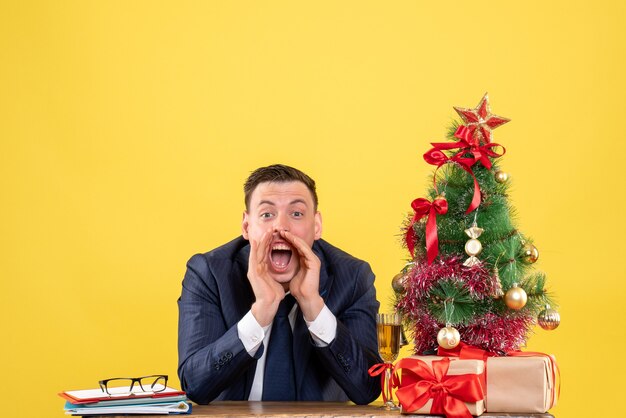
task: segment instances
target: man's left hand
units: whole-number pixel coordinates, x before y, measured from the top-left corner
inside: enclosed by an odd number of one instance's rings
[[[296,299],[305,319],[310,322],[314,321],[323,308],[324,302],[319,293],[319,282],[321,263],[319,259],[306,242],[297,236],[287,231],[280,231],[281,236],[289,242],[295,250],[295,256],[298,256],[299,266],[298,271],[289,284],[289,289],[291,293]]]

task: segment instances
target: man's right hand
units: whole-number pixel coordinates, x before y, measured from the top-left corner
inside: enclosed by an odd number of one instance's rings
[[[269,250],[269,246],[274,233],[270,230],[265,232],[262,236],[260,241],[250,240],[250,248],[249,264],[247,276],[252,287],[256,299],[251,308],[252,313],[259,324],[263,327],[267,326],[272,323],[280,303],[285,296],[285,291],[282,285],[273,279],[268,272],[269,268],[267,263]]]

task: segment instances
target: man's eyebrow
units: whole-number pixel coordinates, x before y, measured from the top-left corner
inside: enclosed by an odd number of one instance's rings
[[[270,206],[275,206],[275,203],[271,202],[273,201],[265,200],[261,200],[258,205],[259,206],[264,205],[262,204],[272,205]]]
[[[292,205],[297,203],[301,203],[305,205],[306,206],[307,206],[307,202],[303,199],[296,199],[292,201],[291,200],[290,205]]]
[[[303,204],[307,207],[307,203],[305,199],[299,198],[290,202],[289,204],[292,205],[299,203]],[[258,206],[264,205],[265,204],[273,206],[277,206],[276,205],[274,202],[267,200],[261,200],[258,204]]]

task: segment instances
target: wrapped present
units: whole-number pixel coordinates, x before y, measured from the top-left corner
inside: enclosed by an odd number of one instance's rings
[[[486,380],[486,411],[500,413],[545,413],[556,404],[558,396],[557,382],[559,375],[559,370],[555,358],[550,355],[538,352],[530,352],[512,351],[502,358],[473,346],[461,343],[454,349],[449,350],[440,348],[437,354],[463,359],[481,359],[487,363],[485,372]]]
[[[471,418],[472,415],[477,416],[485,411],[484,362],[480,360],[465,360],[461,359],[435,356],[413,356],[399,360],[396,364],[394,370],[394,374],[401,370],[399,379],[396,383],[397,388],[396,395],[402,407],[402,413],[432,414],[444,415],[448,418]]]
[[[487,381],[486,408],[487,412],[544,413],[557,404],[556,381],[558,372],[556,363],[553,357],[540,353],[532,353],[514,352],[505,357],[489,357],[487,361]]]

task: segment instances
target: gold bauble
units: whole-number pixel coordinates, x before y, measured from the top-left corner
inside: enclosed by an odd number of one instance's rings
[[[460,340],[460,335],[457,329],[448,324],[447,326],[439,330],[437,337],[437,339],[439,346],[445,349],[453,349],[459,344]]]
[[[550,305],[546,305],[544,310],[539,313],[537,320],[538,324],[545,330],[553,330],[557,328],[560,324],[560,314],[555,310],[550,308]]]
[[[538,250],[533,244],[529,243],[525,243],[522,248],[523,260],[526,264],[532,264],[536,262],[538,260],[539,254]]]
[[[394,291],[395,292],[399,294],[405,292],[405,275],[402,273],[398,273],[393,277],[392,282],[392,287]]]
[[[471,256],[475,256],[479,254],[482,250],[482,245],[480,241],[474,238],[472,238],[466,242],[465,247],[465,251],[467,255]]]
[[[507,291],[504,297],[505,302],[507,306],[511,309],[518,310],[522,309],[527,303],[527,295],[523,288],[519,287],[515,282],[512,287]]]
[[[508,173],[507,173],[503,171],[499,170],[494,173],[494,177],[497,183],[505,183],[508,179]]]

